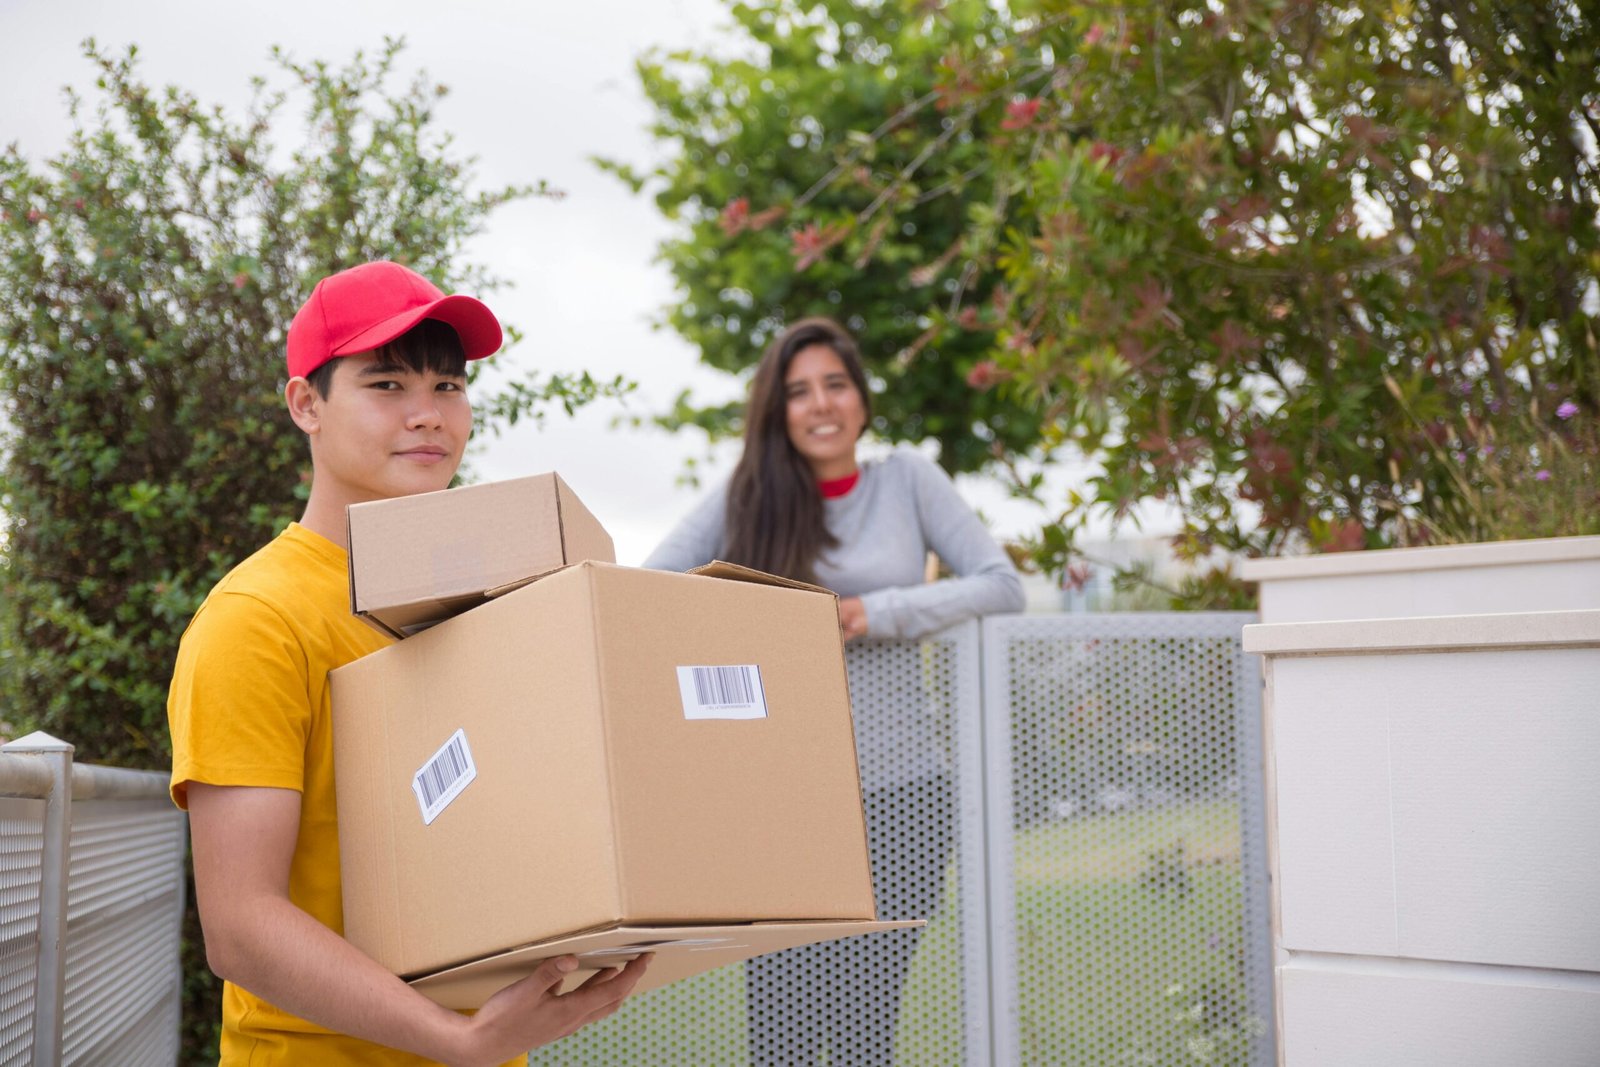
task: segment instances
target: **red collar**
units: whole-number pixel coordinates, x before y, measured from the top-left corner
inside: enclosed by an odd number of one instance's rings
[[[822,496],[827,499],[831,499],[841,497],[849,493],[859,481],[860,473],[859,469],[846,476],[833,480],[820,480],[817,485]]]

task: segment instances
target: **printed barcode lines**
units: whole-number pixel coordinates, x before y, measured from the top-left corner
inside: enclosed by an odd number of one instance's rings
[[[430,808],[453,785],[467,773],[468,767],[461,738],[453,736],[441,751],[420,771],[420,780],[424,794],[424,801]]]
[[[476,778],[477,770],[464,731],[459,728],[422,766],[413,777],[413,790],[417,797],[425,826],[430,824]]]
[[[679,694],[685,718],[693,720],[763,720],[768,716],[767,699],[758,664],[695,666],[680,665],[676,667]]]
[[[721,707],[748,706],[754,704],[756,699],[755,683],[751,676],[754,668],[745,666],[691,668],[697,699],[700,706],[710,708]]]

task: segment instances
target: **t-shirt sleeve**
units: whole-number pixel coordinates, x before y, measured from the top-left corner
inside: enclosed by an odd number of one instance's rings
[[[892,457],[906,477],[923,540],[957,576],[921,585],[886,588],[862,595],[870,637],[918,638],[959,622],[987,614],[1020,611],[1024,605],[1024,593],[1015,566],[972,509],[963,501],[950,477],[933,463],[911,452],[898,452]]]
[[[687,514],[641,565],[646,569],[684,571],[712,562],[724,552],[727,486],[723,485],[712,492]]]
[[[313,724],[306,652],[292,627],[273,607],[246,594],[213,594],[192,621],[181,642],[167,704],[173,755],[171,794],[177,806],[187,808],[187,783],[194,781],[217,785],[274,787],[303,790],[307,741]]]

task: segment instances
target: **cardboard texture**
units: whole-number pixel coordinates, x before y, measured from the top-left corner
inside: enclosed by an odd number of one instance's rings
[[[830,593],[723,565],[718,577],[649,571],[587,561],[566,567],[333,672],[333,714],[346,937],[397,974],[413,978],[585,931],[817,920],[867,922],[875,913],[836,600]],[[427,817],[414,779],[460,730],[476,775]],[[755,668],[747,671],[688,672],[692,668]]]
[[[770,952],[818,942],[926,925],[919,920],[891,922],[819,922],[680,927],[619,926],[558,939],[541,945],[522,948],[414,980],[409,984],[442,1006],[460,1010],[477,1009],[495,993],[535,970],[542,961],[563,954],[576,954],[581,966],[563,982],[563,991],[572,989],[599,969],[619,966],[645,951],[655,954],[649,969],[636,988],[636,995],[701,973]]]
[[[615,562],[612,538],[556,473],[547,474],[354,505],[347,509],[352,611],[386,634],[402,638],[484,602],[486,591],[583,560]]]

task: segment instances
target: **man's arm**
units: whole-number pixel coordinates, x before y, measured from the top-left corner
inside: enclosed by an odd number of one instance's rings
[[[495,1064],[568,1035],[615,1012],[643,974],[648,958],[636,959],[619,972],[601,972],[567,995],[557,993],[560,984],[578,963],[570,956],[544,962],[534,973],[494,995],[475,1016],[467,1017],[434,1004],[289,900],[289,873],[299,827],[301,795],[289,789],[211,786],[190,781],[187,793],[193,847],[197,901],[210,965],[215,973],[286,1011],[330,1029],[460,1067]]]

